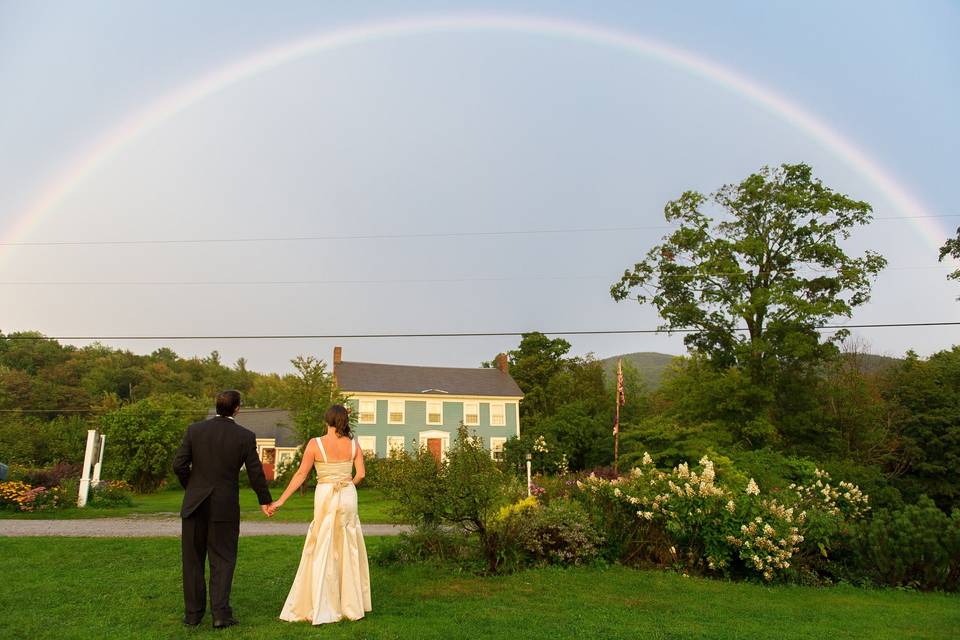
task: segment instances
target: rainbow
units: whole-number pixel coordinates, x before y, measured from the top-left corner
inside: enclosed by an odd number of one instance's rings
[[[657,60],[726,88],[768,111],[810,137],[831,153],[841,159],[876,188],[898,211],[910,218],[920,235],[936,249],[947,236],[919,200],[859,148],[825,123],[790,100],[726,67],[664,42],[620,30],[561,19],[520,15],[456,14],[393,20],[343,28],[314,35],[262,51],[205,75],[171,92],[120,122],[71,163],[35,199],[17,218],[2,244],[8,245],[19,241],[77,186],[118,152],[144,134],[191,106],[235,84],[305,56],[384,39],[457,31],[497,31],[558,38],[611,48]]]

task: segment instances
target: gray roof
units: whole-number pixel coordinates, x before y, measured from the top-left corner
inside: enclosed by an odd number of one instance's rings
[[[363,392],[398,393],[432,395],[522,397],[523,393],[512,377],[496,368],[454,368],[384,364],[343,361],[334,365],[334,372],[339,389],[349,393]]]
[[[236,420],[238,424],[254,432],[258,438],[274,438],[277,447],[297,447],[303,444],[295,433],[293,418],[289,411],[278,409],[241,408]]]

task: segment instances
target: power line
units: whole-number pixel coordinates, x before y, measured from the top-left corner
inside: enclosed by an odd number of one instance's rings
[[[403,239],[420,239],[466,237],[484,237],[592,233],[615,233],[654,230],[676,229],[676,225],[642,225],[638,226],[572,228],[566,229],[543,229],[442,232],[392,233],[369,234],[319,235],[231,238],[184,238],[160,239],[83,240],[37,241],[0,241],[0,246],[21,247],[64,246],[122,246],[145,245],[260,243],[279,242],[298,242]],[[943,218],[960,217],[960,213],[908,216],[888,216],[874,217],[873,221],[887,221],[932,218]]]
[[[40,409],[0,409],[0,413],[71,413],[104,412],[113,410],[121,407],[112,407],[110,408],[76,408],[62,409],[58,408]],[[207,410],[165,409],[165,413],[200,414],[205,414]],[[283,411],[283,409],[255,409],[241,409],[241,414],[262,413],[271,413],[279,411]]]
[[[400,239],[419,239],[461,237],[482,237],[580,233],[610,233],[645,230],[672,229],[670,225],[646,225],[642,226],[515,230],[436,232],[328,235],[229,238],[166,239],[63,241],[48,241],[0,242],[0,246],[68,246],[155,245],[178,244],[232,244],[239,243],[359,240]]]
[[[504,276],[500,277],[431,278],[421,279],[386,279],[298,280],[244,281],[0,281],[0,286],[62,285],[67,286],[133,286],[137,285],[160,286],[235,286],[240,285],[263,286],[344,284],[395,284],[430,283],[497,282],[527,280],[554,281],[585,280],[609,280],[612,276]]]
[[[185,280],[151,281],[0,281],[0,286],[302,286],[348,284],[433,284],[479,282],[542,281],[608,280],[617,276],[607,275],[533,276],[518,275],[506,276],[443,278],[360,279],[300,280],[226,280],[192,281]],[[678,274],[670,277],[739,276],[751,275],[750,271],[743,272],[698,272],[687,274]],[[943,265],[885,267],[882,273],[888,271],[913,270],[949,270],[953,267]],[[810,268],[800,268],[817,273],[830,273],[830,271]]]
[[[0,336],[8,340],[132,340],[172,341],[177,340],[293,340],[316,339],[365,339],[428,338],[493,337],[518,337],[532,331],[505,331],[501,332],[449,332],[427,333],[379,333],[357,334],[277,334],[191,335],[105,335],[101,336],[81,335],[47,336],[18,335]],[[563,331],[538,331],[545,335],[612,335],[693,333],[701,330],[691,328],[670,330],[662,329],[579,330]],[[950,326],[960,325],[960,321],[940,322],[886,323],[829,325],[813,328],[817,330],[830,330],[874,328],[900,328]],[[733,328],[738,332],[746,332],[748,328]]]

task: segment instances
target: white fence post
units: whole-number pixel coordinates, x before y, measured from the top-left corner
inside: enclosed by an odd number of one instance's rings
[[[97,461],[94,465],[91,483],[91,487],[96,487],[100,482],[101,471],[105,447],[105,436],[100,434],[98,438],[99,446],[99,450],[96,456]]]
[[[77,503],[78,507],[84,507],[87,501],[90,485],[91,469],[95,453],[97,434],[96,430],[88,430],[88,434],[82,471],[79,488],[78,500]]]

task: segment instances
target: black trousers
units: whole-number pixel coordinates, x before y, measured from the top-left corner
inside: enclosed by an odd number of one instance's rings
[[[205,565],[208,557],[210,566],[210,600],[211,610],[215,619],[222,619],[233,617],[229,600],[236,563],[239,533],[239,521],[211,521],[210,499],[206,499],[189,517],[182,519],[182,556],[185,615],[188,620],[197,622],[204,616],[206,601]]]

